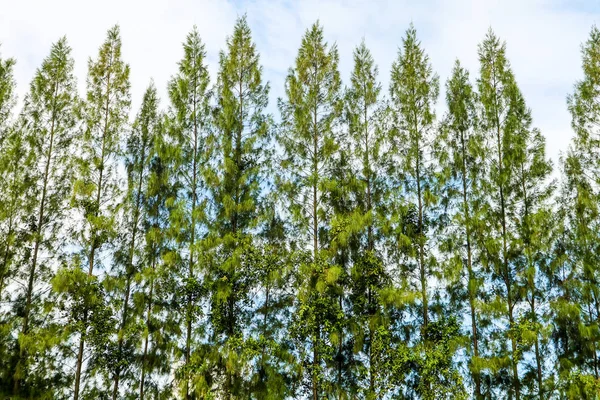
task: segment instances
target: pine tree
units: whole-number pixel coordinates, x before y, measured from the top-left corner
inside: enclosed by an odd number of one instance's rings
[[[338,146],[336,126],[342,113],[341,82],[338,67],[339,56],[335,45],[328,46],[323,37],[323,30],[317,21],[305,34],[293,68],[289,72],[285,84],[286,99],[279,102],[282,118],[282,130],[279,140],[284,149],[285,154],[281,164],[284,170],[280,188],[286,195],[290,217],[299,238],[312,241],[312,254],[306,254],[298,272],[297,302],[292,332],[297,341],[298,351],[305,369],[305,375],[311,395],[314,400],[323,396],[328,385],[327,374],[323,364],[330,361],[335,351],[332,339],[340,310],[335,285],[341,269],[331,263],[327,253],[332,210],[327,197],[334,183],[332,169]],[[302,239],[291,246],[303,251],[306,244]]]
[[[16,83],[13,75],[13,71],[16,61],[12,58],[4,59],[0,58],[0,144],[5,135],[5,130],[10,119],[12,111],[16,101],[15,88],[16,90]]]
[[[544,384],[544,354],[548,352],[547,341],[547,319],[543,311],[547,304],[547,284],[540,272],[546,270],[551,247],[554,227],[552,219],[553,210],[550,201],[553,195],[555,183],[550,181],[552,170],[552,163],[546,158],[544,138],[539,130],[531,127],[531,119],[530,110],[526,108],[523,97],[518,96],[516,107],[519,111],[519,127],[514,145],[518,148],[514,162],[516,187],[515,192],[519,206],[517,208],[517,231],[519,258],[516,263],[522,288],[520,296],[525,299],[528,309],[519,321],[518,334],[524,351],[532,347],[534,361],[533,365],[525,367],[531,372],[526,375],[523,384],[530,387],[529,393],[532,397],[537,391],[537,398],[546,399]],[[527,378],[532,375],[536,378]]]
[[[184,363],[179,376],[183,384],[183,393],[186,400],[190,398],[190,362],[197,329],[196,324],[201,311],[200,302],[205,290],[200,275],[202,256],[201,247],[206,211],[207,196],[204,175],[208,165],[210,153],[208,129],[210,121],[209,94],[208,90],[209,78],[207,67],[205,63],[206,52],[196,26],[183,43],[184,56],[179,63],[179,72],[169,83],[168,89],[171,106],[167,128],[171,147],[167,152],[173,160],[175,186],[178,192],[177,203],[171,210],[169,231],[175,242],[178,253],[169,258],[174,263],[174,267],[181,268],[180,280],[182,295],[184,299],[182,318],[185,322],[185,342],[183,350]]]
[[[487,202],[484,213],[485,229],[490,233],[482,239],[482,264],[491,271],[491,283],[499,287],[491,301],[496,313],[504,314],[506,327],[492,333],[500,343],[510,342],[511,347],[508,351],[502,347],[494,356],[495,363],[500,363],[502,368],[509,367],[512,375],[507,391],[513,394],[517,400],[521,398],[521,381],[519,375],[519,366],[522,356],[524,343],[521,330],[521,317],[518,313],[518,307],[523,299],[519,282],[520,278],[528,275],[533,278],[535,266],[523,266],[523,252],[529,252],[527,263],[532,263],[531,242],[526,226],[532,222],[530,214],[538,211],[523,209],[520,205],[529,203],[533,196],[539,196],[534,207],[542,213],[544,200],[549,195],[544,187],[543,178],[548,175],[551,168],[543,156],[543,143],[539,144],[539,134],[531,131],[531,118],[506,57],[505,45],[490,30],[479,47],[480,73],[478,84],[480,96],[481,128],[486,137],[488,149],[493,149],[488,159],[489,167],[486,184]],[[527,283],[530,299],[536,289],[530,285],[536,285],[535,279]]]
[[[381,236],[386,210],[385,203],[389,186],[385,180],[386,159],[383,152],[387,142],[384,122],[385,108],[381,96],[381,85],[378,81],[378,69],[364,41],[354,51],[354,67],[350,78],[351,84],[346,93],[345,102],[345,118],[348,124],[349,134],[349,146],[353,165],[352,172],[351,193],[345,196],[354,200],[355,215],[354,219],[357,243],[354,244],[352,269],[350,273],[350,295],[351,311],[349,316],[351,332],[358,331],[353,336],[354,343],[359,343],[362,360],[359,365],[366,370],[366,382],[359,378],[358,386],[364,388],[359,390],[368,399],[380,398],[386,394],[385,376],[387,372],[382,367],[385,357],[377,348],[382,332],[388,333],[387,316],[380,292],[390,285],[389,275],[385,268]]]
[[[141,269],[135,280],[140,282],[140,289],[134,296],[134,304],[142,316],[144,329],[142,334],[141,353],[139,357],[140,370],[139,387],[139,399],[143,400],[147,394],[153,398],[159,397],[164,393],[169,393],[173,389],[168,385],[160,386],[157,381],[171,373],[171,347],[177,334],[178,328],[174,310],[171,306],[173,294],[176,286],[173,274],[169,268],[170,264],[163,260],[174,253],[168,235],[170,209],[169,205],[177,197],[172,178],[173,168],[172,159],[168,153],[170,147],[166,140],[163,117],[157,120],[153,118],[146,119],[143,125],[153,133],[148,175],[144,183],[144,219],[142,228],[145,239]],[[159,111],[149,107],[147,115],[153,116]],[[157,106],[156,102],[149,101],[148,105]]]
[[[217,166],[207,175],[215,209],[211,229],[213,259],[210,274],[212,336],[210,340],[212,356],[207,358],[217,360],[212,377],[218,388],[212,390],[228,398],[245,397],[241,373],[249,364],[243,328],[249,323],[248,309],[244,308],[252,288],[255,265],[252,265],[253,231],[261,226],[261,185],[266,179],[266,170],[270,152],[270,118],[264,111],[268,102],[269,84],[262,81],[262,67],[245,15],[237,20],[233,33],[226,41],[226,51],[221,52],[216,90],[217,104],[214,114],[215,144],[213,159]]]
[[[13,169],[19,165],[22,144],[20,139],[17,144],[8,138],[17,139],[14,129],[9,129],[9,122],[16,99],[15,92],[16,84],[13,74],[15,60],[11,58],[5,59],[0,59],[0,161],[0,174],[2,185],[5,189],[0,197],[0,225],[3,229],[0,247],[2,264],[0,266],[0,303],[3,298],[4,290],[10,271],[11,248],[14,242],[14,228],[17,197],[23,192],[13,186],[19,181],[13,174],[18,171]]]
[[[139,332],[136,319],[140,316],[134,314],[136,310],[132,309],[132,293],[135,289],[134,282],[136,274],[140,273],[144,262],[142,229],[146,218],[145,211],[145,193],[154,143],[154,136],[160,121],[157,92],[152,82],[144,94],[141,107],[127,141],[125,160],[125,165],[127,173],[127,189],[124,205],[124,223],[126,229],[121,240],[122,248],[117,251],[116,260],[121,264],[123,269],[114,276],[115,297],[123,296],[115,302],[120,310],[114,314],[120,314],[120,318],[116,350],[113,348],[114,361],[111,365],[114,383],[112,396],[115,400],[119,394],[119,384],[121,376],[132,379],[133,375],[132,365],[136,346],[139,340]]]
[[[30,231],[27,219],[32,207],[31,198],[33,194],[33,176],[30,168],[33,164],[32,154],[28,149],[26,137],[22,122],[10,120],[15,102],[15,82],[12,71],[15,64],[14,59],[0,60],[0,183],[3,189],[0,193],[0,335],[0,394],[10,396],[14,388],[14,372],[18,361],[17,336],[21,326],[18,316],[23,308],[22,296],[14,297],[15,287],[13,283],[22,264],[27,257],[27,241],[30,236]]]
[[[52,325],[44,326],[45,315],[38,309],[42,306],[41,289],[36,287],[38,277],[48,276],[55,261],[62,252],[60,236],[66,233],[63,227],[68,209],[68,199],[71,188],[69,184],[72,176],[72,144],[75,134],[78,100],[73,69],[74,62],[70,54],[71,50],[64,37],[52,46],[50,53],[36,73],[27,96],[22,114],[23,126],[31,159],[35,160],[31,171],[33,182],[32,221],[31,236],[28,243],[32,247],[25,279],[25,302],[22,317],[22,325],[18,343],[19,360],[15,372],[14,394],[19,396],[21,380],[28,380],[28,359],[35,355],[38,360],[36,364],[38,368],[44,368],[46,372],[53,367],[39,363],[39,357],[53,345],[57,327]],[[30,372],[41,377],[45,371]],[[25,392],[36,389],[29,387]]]
[[[467,303],[469,310],[471,348],[470,353],[470,368],[474,386],[474,399],[483,399],[481,376],[479,368],[482,329],[479,325],[479,321],[482,317],[479,305],[484,276],[477,264],[477,237],[480,233],[478,221],[481,217],[478,212],[484,199],[481,176],[485,162],[486,154],[483,137],[477,126],[476,105],[476,95],[469,80],[469,73],[457,60],[450,78],[446,84],[446,99],[448,110],[434,146],[437,160],[441,169],[439,185],[443,187],[442,203],[451,214],[449,223],[445,230],[441,250],[449,255],[444,270],[448,281],[449,301],[455,302],[462,314],[463,304]]]
[[[421,327],[421,342],[414,347],[414,356],[423,369],[418,377],[422,382],[417,389],[425,397],[430,397],[435,391],[435,380],[444,378],[435,376],[434,372],[443,372],[433,369],[427,371],[428,366],[436,362],[435,343],[429,343],[427,330],[430,319],[430,295],[427,283],[436,275],[437,262],[434,251],[433,232],[435,225],[435,209],[437,201],[435,167],[432,158],[435,121],[434,105],[439,93],[438,77],[433,71],[429,60],[416,36],[416,29],[411,25],[407,31],[397,59],[392,66],[390,88],[392,107],[393,128],[390,136],[395,159],[403,200],[408,207],[408,219],[404,223],[410,227],[406,236],[410,243],[407,247],[407,256],[405,268],[410,275],[416,269],[421,303],[420,317]]]
[[[253,268],[257,292],[262,294],[262,301],[258,303],[250,323],[251,329],[250,337],[246,341],[246,348],[252,350],[255,357],[250,364],[255,366],[248,375],[248,390],[253,398],[272,400],[294,396],[298,377],[296,360],[293,353],[293,345],[291,339],[286,336],[290,310],[294,299],[294,292],[292,288],[294,271],[292,269],[295,264],[293,259],[294,253],[287,249],[284,222],[276,210],[276,199],[271,198],[262,204],[267,223],[256,237],[249,258],[249,263]]]
[[[556,367],[559,379],[559,393],[566,398],[594,398],[600,386],[598,353],[600,334],[598,319],[600,315],[598,281],[599,250],[597,245],[600,232],[598,202],[600,198],[598,183],[600,168],[598,161],[598,123],[600,116],[596,107],[600,88],[600,71],[597,66],[600,55],[600,30],[593,25],[588,39],[582,46],[582,63],[584,78],[576,83],[573,94],[568,97],[567,101],[575,136],[562,162],[563,177],[559,207],[564,217],[554,268],[551,277],[559,293],[552,304],[555,328],[554,338],[558,359]]]
[[[73,399],[79,399],[83,371],[85,344],[88,336],[95,347],[91,364],[93,371],[105,371],[108,366],[94,365],[94,361],[102,363],[103,352],[112,323],[106,303],[104,290],[95,273],[100,273],[109,267],[102,262],[103,252],[108,249],[116,235],[116,221],[121,195],[117,169],[122,135],[127,123],[130,101],[129,66],[121,60],[121,43],[119,27],[115,26],[108,31],[106,40],[100,48],[97,60],[90,60],[88,64],[87,97],[84,107],[85,128],[76,165],[77,170],[72,202],[80,211],[84,221],[76,229],[75,238],[82,251],[73,260],[74,268],[61,270],[55,279],[54,288],[76,303],[71,308],[72,317],[76,322],[72,330],[79,334]]]
[[[512,129],[507,123],[511,110],[509,106],[511,91],[515,90],[514,80],[505,53],[505,46],[490,30],[479,47],[480,73],[479,86],[482,130],[490,136],[485,138],[494,146],[488,160],[491,166],[489,173],[489,182],[490,200],[490,208],[485,217],[489,222],[489,228],[492,233],[484,243],[488,256],[483,258],[484,265],[493,271],[492,278],[497,277],[505,290],[496,294],[495,302],[507,315],[509,330],[514,329],[516,323],[514,314],[516,291],[515,275],[513,270],[509,252],[510,240],[508,222],[508,216],[511,193],[508,194],[511,170],[509,157]],[[507,391],[513,394],[517,400],[520,398],[520,385],[518,373],[518,350],[517,338],[509,333],[508,338],[511,344],[509,364],[512,372],[512,383]],[[499,358],[503,356],[499,350],[495,356]]]
[[[402,156],[399,173],[404,179],[405,197],[417,205],[417,229],[414,246],[415,250],[414,261],[417,267],[422,301],[422,325],[425,330],[429,320],[429,296],[427,286],[427,281],[434,263],[434,259],[428,259],[429,243],[427,236],[428,221],[431,219],[428,213],[435,201],[432,191],[433,172],[430,158],[432,133],[435,116],[433,108],[439,92],[438,77],[433,73],[428,57],[424,52],[416,36],[416,30],[411,26],[407,31],[398,58],[392,65],[390,92],[393,110],[394,126],[391,140]]]

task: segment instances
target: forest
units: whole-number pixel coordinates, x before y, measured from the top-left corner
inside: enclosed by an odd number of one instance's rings
[[[159,99],[155,82],[149,82],[140,105],[131,103],[130,67],[122,57],[119,25],[109,29],[95,56],[89,59],[85,93],[78,93],[72,50],[64,36],[54,43],[33,77],[23,102],[17,103],[14,58],[0,58],[0,397],[8,399],[313,399],[600,399],[600,30],[594,26],[581,47],[582,80],[576,81],[565,102],[572,119],[573,138],[555,166],[545,152],[545,136],[535,125],[507,56],[506,43],[490,29],[477,45],[479,70],[467,71],[457,59],[448,81],[441,83],[412,23],[401,38],[387,88],[382,87],[377,64],[364,40],[354,49],[352,74],[344,81],[339,71],[339,53],[318,21],[306,30],[273,115],[268,112],[270,90],[246,16],[240,16],[223,46],[216,76],[209,76],[206,47],[195,26],[180,45],[180,58],[167,85],[168,99]],[[445,104],[444,115],[436,115],[437,104]]]

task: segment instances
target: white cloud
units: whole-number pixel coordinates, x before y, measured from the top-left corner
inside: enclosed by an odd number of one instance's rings
[[[245,1],[205,0],[177,0],[166,2],[155,0],[106,0],[102,3],[71,0],[0,0],[0,37],[2,55],[17,58],[16,75],[20,97],[24,94],[35,70],[47,54],[51,43],[66,34],[76,61],[76,73],[83,94],[88,57],[95,56],[108,28],[117,22],[121,25],[124,58],[132,67],[133,110],[137,110],[143,92],[150,79],[154,78],[166,106],[166,82],[176,71],[176,64],[182,54],[181,43],[195,23],[207,47],[211,73],[214,78],[219,50],[223,48],[226,36],[230,34],[236,17],[246,12],[260,51],[267,79],[271,81],[272,93],[271,109],[276,112],[275,99],[283,94],[284,78],[295,57],[303,33],[317,18],[323,23],[327,39],[338,44],[341,59],[340,66],[343,78],[347,80],[351,67],[353,49],[364,36],[380,67],[380,76],[387,91],[389,69],[408,24],[414,22],[420,36],[443,85],[456,57],[469,68],[473,81],[478,74],[477,46],[490,26],[507,42],[508,55],[527,101],[533,112],[534,122],[547,135],[549,155],[556,160],[560,149],[565,149],[572,134],[565,99],[575,81],[580,78],[580,43],[586,40],[590,28],[600,14],[600,8],[558,0],[430,0],[418,1],[316,0],[249,0]],[[440,114],[444,109],[443,92],[439,104]]]

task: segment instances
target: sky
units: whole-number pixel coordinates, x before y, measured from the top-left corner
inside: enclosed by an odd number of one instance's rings
[[[490,27],[507,43],[507,54],[519,85],[532,112],[534,125],[541,129],[547,139],[547,154],[557,163],[560,152],[567,149],[572,133],[566,99],[576,81],[582,78],[580,49],[593,24],[600,22],[600,0],[333,0],[105,0],[101,1],[73,0],[0,0],[0,55],[17,59],[15,70],[19,99],[23,97],[36,70],[49,52],[51,44],[65,34],[72,49],[80,93],[84,94],[88,58],[95,58],[108,29],[115,24],[120,24],[123,45],[122,58],[131,66],[132,114],[139,108],[144,90],[152,78],[159,90],[163,108],[167,106],[166,85],[183,54],[181,45],[187,33],[196,25],[205,44],[212,81],[216,77],[218,56],[233,28],[236,19],[246,13],[264,68],[264,76],[271,86],[269,110],[277,117],[276,99],[283,95],[285,77],[295,58],[304,32],[318,19],[323,26],[326,41],[337,44],[340,55],[340,69],[344,83],[349,82],[353,49],[364,38],[378,65],[384,90],[388,92],[390,66],[398,54],[398,48],[408,26],[412,22],[440,80],[441,91],[437,107],[438,119],[446,111],[444,85],[457,58],[469,69],[473,83],[478,75],[477,47]]]

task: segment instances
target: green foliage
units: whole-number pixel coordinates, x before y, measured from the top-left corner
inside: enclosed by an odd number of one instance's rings
[[[575,136],[560,164],[560,186],[552,178],[553,167],[509,63],[505,44],[490,30],[478,48],[480,67],[476,85],[458,60],[446,82],[446,114],[439,121],[435,115],[440,83],[412,25],[408,28],[391,69],[389,100],[383,97],[376,64],[364,41],[355,49],[347,88],[342,87],[337,46],[328,44],[318,21],[306,31],[279,100],[280,124],[268,112],[269,87],[247,16],[239,17],[219,56],[216,83],[211,87],[208,71],[210,59],[196,27],[185,37],[182,59],[168,85],[169,107],[162,113],[155,85],[151,83],[130,126],[129,67],[122,61],[119,26],[110,29],[96,59],[89,59],[86,99],[78,99],[71,49],[61,37],[37,69],[17,118],[11,117],[15,100],[14,59],[0,60],[0,396],[17,399],[287,399],[493,399],[596,399],[600,390],[600,301],[598,266],[600,262],[600,31],[595,26],[582,47],[583,75],[567,101]]]
[[[476,245],[478,241],[477,237],[481,234],[482,216],[479,211],[484,201],[485,192],[480,177],[485,164],[486,154],[483,136],[477,126],[476,103],[476,94],[469,80],[468,71],[463,68],[457,59],[451,76],[446,84],[446,100],[448,111],[441,125],[433,151],[442,170],[438,176],[444,215],[447,220],[443,230],[444,238],[439,248],[446,256],[443,262],[444,277],[447,282],[448,299],[452,309],[469,314],[471,345],[469,351],[472,362],[470,368],[474,386],[474,398],[482,398],[481,372],[474,368],[483,351],[484,337],[479,321],[481,311],[478,306],[483,294],[482,290],[485,280],[485,275],[478,261],[479,249]]]
[[[154,84],[152,82],[144,94],[141,106],[126,142],[125,163],[127,174],[127,189],[122,206],[122,223],[124,227],[119,233],[120,246],[115,252],[115,262],[117,267],[107,279],[105,285],[110,288],[114,310],[113,314],[119,317],[120,321],[109,350],[113,359],[110,365],[110,372],[113,383],[112,397],[116,398],[120,394],[119,385],[122,379],[132,381],[137,374],[134,368],[137,346],[141,339],[141,317],[144,309],[137,308],[133,302],[136,289],[136,275],[140,273],[147,259],[144,253],[143,228],[147,219],[145,203],[146,199],[146,183],[149,177],[156,136],[161,127],[161,115],[158,110],[159,102]]]
[[[147,117],[140,120],[139,128],[148,129],[152,139],[146,178],[143,183],[143,200],[141,213],[146,217],[142,220],[141,229],[143,236],[139,268],[133,280],[140,286],[133,296],[133,302],[138,318],[143,319],[139,327],[141,343],[136,359],[139,366],[139,395],[134,397],[142,400],[147,396],[151,398],[163,398],[171,393],[172,389],[170,383],[160,384],[161,379],[171,373],[172,351],[180,332],[177,320],[174,298],[176,294],[176,281],[171,269],[170,259],[173,255],[172,243],[167,236],[170,220],[170,205],[177,194],[172,177],[174,173],[173,160],[169,156],[169,148],[163,120],[158,109],[156,93],[151,86],[143,115]]]
[[[42,366],[49,370],[59,370],[59,366],[53,366],[51,361],[40,363],[52,351],[52,344],[47,349],[40,345],[47,341],[45,336],[55,334],[56,327],[53,321],[45,325],[49,314],[45,303],[52,300],[44,294],[49,287],[37,284],[39,280],[47,282],[65,252],[60,245],[61,239],[67,232],[64,226],[69,209],[68,202],[71,188],[70,181],[73,169],[73,141],[76,135],[79,102],[73,70],[74,64],[69,47],[64,37],[52,46],[50,53],[36,73],[24,102],[23,109],[17,127],[24,132],[30,166],[30,208],[26,217],[30,222],[26,263],[29,267],[16,276],[25,282],[24,306],[18,344],[19,360],[16,367],[14,389],[15,395],[36,392],[27,380],[32,374],[39,381],[43,373],[29,373],[29,359],[35,358],[37,367]]]
[[[453,355],[461,345],[460,340],[460,326],[455,317],[450,317],[431,322],[427,327],[424,337],[425,344],[421,358],[418,362],[421,376],[417,387],[422,399],[438,399],[442,398],[467,399],[468,397],[463,384],[461,375],[453,365]]]
[[[0,225],[2,229],[2,238],[0,243],[2,255],[0,267],[0,302],[5,296],[4,290],[8,279],[12,271],[11,262],[14,256],[14,243],[15,245],[17,215],[20,211],[19,203],[23,198],[27,185],[23,176],[26,171],[19,167],[26,158],[25,146],[21,132],[14,127],[9,126],[9,121],[15,101],[15,93],[16,84],[13,74],[15,59],[0,59],[0,182],[4,189],[0,195]]]
[[[336,185],[333,169],[337,150],[339,146],[336,127],[342,112],[341,81],[338,69],[339,58],[336,45],[328,46],[324,39],[322,27],[316,22],[304,35],[294,66],[288,73],[285,86],[286,100],[280,99],[279,104],[282,115],[282,135],[278,138],[284,150],[284,157],[280,163],[284,171],[280,179],[280,189],[285,195],[291,221],[301,238],[309,243],[298,242],[299,252],[312,241],[312,257],[304,256],[305,260],[298,265],[299,271],[297,278],[297,301],[290,331],[295,340],[296,351],[298,351],[304,377],[302,392],[310,392],[313,399],[317,399],[327,393],[332,393],[331,382],[326,364],[331,364],[339,336],[338,326],[343,314],[337,297],[336,282],[342,271],[340,266],[331,263],[326,252],[331,240],[330,232],[333,209],[328,197]]]
[[[206,171],[206,178],[213,206],[209,230],[210,246],[210,267],[207,285],[210,296],[210,320],[212,331],[208,341],[210,348],[208,356],[201,367],[202,371],[210,370],[212,374],[212,393],[229,398],[246,398],[249,388],[243,377],[243,373],[259,360],[258,343],[248,339],[248,334],[244,328],[250,323],[249,304],[251,291],[263,289],[254,281],[261,265],[255,255],[256,249],[252,232],[261,227],[263,220],[263,192],[261,185],[267,183],[267,171],[270,161],[271,117],[264,112],[268,102],[269,85],[262,80],[262,67],[245,15],[237,20],[232,35],[226,39],[226,50],[220,53],[218,77],[215,89],[216,105],[213,112],[214,130],[212,155],[214,166]],[[263,388],[263,393],[269,394],[269,388]]]
[[[393,154],[392,158],[397,167],[395,173],[402,192],[403,201],[416,207],[416,229],[412,229],[409,236],[411,244],[406,263],[406,270],[416,271],[416,279],[419,283],[421,294],[421,318],[423,329],[427,326],[429,318],[429,292],[427,286],[428,276],[433,276],[436,263],[435,257],[430,253],[431,244],[427,234],[433,223],[433,209],[437,201],[434,189],[434,165],[431,160],[431,146],[435,115],[433,109],[439,93],[439,79],[432,69],[429,60],[416,36],[416,29],[411,25],[402,41],[397,60],[392,65],[390,85],[392,116],[393,125],[389,133]]]
[[[175,245],[167,261],[177,273],[178,293],[185,300],[179,303],[177,309],[180,321],[185,321],[185,344],[179,352],[184,359],[183,375],[178,374],[186,400],[190,397],[189,366],[193,346],[196,342],[196,337],[204,331],[196,325],[202,310],[200,301],[204,296],[204,284],[200,274],[203,260],[202,239],[204,225],[206,221],[207,186],[204,177],[208,170],[208,164],[212,146],[211,138],[209,134],[210,119],[209,94],[208,90],[209,78],[207,67],[205,63],[206,52],[196,26],[183,43],[184,56],[179,63],[179,73],[170,80],[168,88],[171,105],[167,118],[166,130],[170,140],[165,141],[164,154],[168,163],[172,165],[172,177],[175,193],[173,198],[168,199],[170,213],[168,232]]]
[[[121,59],[121,43],[119,26],[115,26],[108,31],[106,40],[100,47],[97,59],[88,61],[87,97],[83,107],[84,131],[81,139],[78,143],[79,149],[76,160],[76,169],[71,203],[78,211],[83,220],[75,226],[75,243],[79,246],[81,262],[76,263],[77,267],[86,268],[88,279],[81,281],[82,289],[77,283],[75,292],[70,285],[65,288],[67,296],[76,296],[77,290],[87,291],[88,280],[96,273],[109,272],[109,266],[103,263],[100,254],[110,248],[117,235],[117,219],[121,196],[118,172],[118,162],[121,151],[121,139],[127,123],[130,101],[129,67]],[[75,379],[74,398],[78,399],[84,360],[85,343],[88,332],[85,307],[88,303],[84,302],[82,321],[73,332],[79,333],[79,344]],[[95,352],[91,353],[99,357],[90,358],[90,373],[106,380],[111,362]],[[91,308],[97,304],[108,307],[105,299],[89,304]],[[108,337],[101,339],[93,338],[106,348]],[[93,396],[100,396],[100,392],[95,390],[88,384]],[[108,335],[106,330],[98,330],[102,333]],[[97,294],[105,294],[104,290]],[[105,387],[101,390],[109,390]]]
[[[598,189],[599,166],[597,154],[599,141],[597,122],[600,115],[597,104],[600,87],[600,72],[597,65],[600,54],[600,31],[594,26],[587,41],[582,46],[582,68],[585,76],[575,84],[574,93],[569,96],[567,101],[575,136],[571,145],[561,161],[563,177],[559,204],[561,223],[553,261],[549,270],[551,279],[558,289],[552,305],[554,329],[553,337],[557,352],[558,383],[561,388],[561,394],[567,398],[593,398],[592,393],[596,394],[599,376],[598,353],[599,342],[598,315],[598,250],[597,246],[599,234],[598,204],[600,193]]]
[[[16,62],[13,58],[5,59],[0,58],[0,140],[5,137],[6,133],[7,124],[11,115],[16,99],[15,93],[16,83],[13,74],[13,70]]]
[[[479,47],[480,75],[478,81],[480,118],[481,128],[491,152],[487,158],[489,169],[484,184],[486,194],[485,229],[490,233],[481,239],[483,267],[491,272],[491,281],[503,288],[495,294],[500,307],[495,310],[505,315],[506,328],[491,332],[492,338],[504,342],[508,339],[511,345],[511,349],[503,349],[507,354],[500,353],[491,358],[510,358],[510,369],[512,376],[512,382],[508,388],[516,399],[520,399],[520,385],[518,369],[519,359],[517,338],[510,333],[513,329],[516,322],[515,309],[519,301],[517,278],[519,271],[515,262],[517,252],[514,232],[509,222],[515,214],[518,195],[515,176],[517,159],[523,149],[518,144],[517,136],[525,129],[523,118],[527,113],[522,96],[517,86],[507,58],[505,45],[490,30]]]

